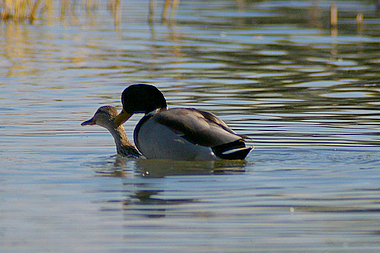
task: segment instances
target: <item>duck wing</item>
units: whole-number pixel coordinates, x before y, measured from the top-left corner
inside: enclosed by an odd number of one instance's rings
[[[238,141],[242,140],[242,137],[238,135],[232,130],[221,120],[214,115],[214,114],[202,111],[192,108],[173,108],[158,113],[153,117],[155,121],[169,128],[182,137],[189,141],[189,142],[203,146],[214,147]]]

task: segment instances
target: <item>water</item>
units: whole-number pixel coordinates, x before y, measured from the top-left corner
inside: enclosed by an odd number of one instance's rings
[[[97,11],[87,14],[83,11],[57,19],[58,15],[46,16],[32,24],[7,22],[0,26],[0,112],[0,160],[0,247],[2,252],[232,252],[272,251],[293,252],[373,252],[378,250],[380,241],[379,169],[380,165],[379,142],[380,19],[373,1],[213,1],[206,4],[201,1],[182,1],[174,23],[161,24],[157,13],[153,25],[147,22],[148,2],[127,1],[123,6],[121,24],[115,28],[113,19],[102,3]],[[152,83],[163,91],[170,107],[195,107],[215,113],[239,133],[249,136],[255,148],[244,161],[184,162],[116,159],[112,136],[100,127],[81,127],[79,123],[90,118],[100,105],[114,105],[120,110],[120,94],[127,85],[138,82]],[[339,25],[337,30],[331,30],[328,23],[330,5],[335,2],[339,10]],[[141,115],[135,115],[125,125],[129,138]],[[355,18],[360,11],[364,16],[364,26],[357,26]]]

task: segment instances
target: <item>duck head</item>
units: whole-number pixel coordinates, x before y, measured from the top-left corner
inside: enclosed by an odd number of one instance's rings
[[[96,112],[92,118],[80,124],[83,126],[88,125],[98,125],[108,129],[112,128],[116,128],[114,121],[114,120],[118,114],[116,108],[115,108],[111,106],[101,106]]]
[[[119,126],[129,119],[134,113],[144,113],[146,114],[157,109],[166,109],[167,105],[166,101],[162,93],[154,86],[146,84],[135,84],[126,88],[123,92],[121,98],[123,106],[123,109],[120,114],[116,117],[114,122],[116,126]]]

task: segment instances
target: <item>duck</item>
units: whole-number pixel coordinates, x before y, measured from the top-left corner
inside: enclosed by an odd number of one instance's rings
[[[143,113],[144,115],[135,127],[134,134],[134,141],[136,146],[143,156],[149,159],[194,160],[212,160],[217,159],[244,160],[248,154],[254,147],[245,145],[245,141],[246,137],[239,135],[232,130],[220,119],[212,113],[192,108],[167,108],[167,103],[163,94],[155,86],[148,84],[133,84],[126,88],[122,93],[121,99],[123,108],[119,115],[115,118],[114,122],[116,126],[120,126],[130,118],[134,114],[139,113]]]
[[[82,126],[93,125],[97,125],[106,128],[110,132],[114,139],[116,146],[117,154],[124,157],[135,158],[141,157],[141,155],[134,145],[130,142],[126,134],[123,126],[121,125],[116,126],[114,122],[115,119],[118,115],[117,109],[112,106],[102,106],[97,110],[92,118],[88,120],[81,123]]]

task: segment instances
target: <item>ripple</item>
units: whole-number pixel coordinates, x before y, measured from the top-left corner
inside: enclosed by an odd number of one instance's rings
[[[296,84],[286,85],[289,87],[301,87],[314,88],[318,88],[333,87],[333,86],[345,84],[346,82],[330,80],[326,81],[322,80],[321,81],[317,81],[305,82]]]
[[[345,92],[335,92],[327,94],[321,94],[320,96],[326,97],[339,98],[354,98],[367,97],[371,97],[373,96],[365,92],[361,92],[357,91],[355,92],[347,91]]]

